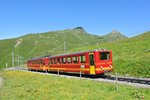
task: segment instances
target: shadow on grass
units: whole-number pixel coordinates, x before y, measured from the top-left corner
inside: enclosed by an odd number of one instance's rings
[[[80,73],[72,73],[58,72],[60,73],[56,72],[49,71],[45,72],[47,71],[43,71],[29,70],[32,72],[46,73],[44,74],[48,73],[48,74],[61,75],[59,76],[63,75],[67,76],[80,78]],[[81,77],[84,78],[96,79],[99,78],[107,78],[107,76],[103,74],[101,75],[91,75],[83,74],[82,72]]]

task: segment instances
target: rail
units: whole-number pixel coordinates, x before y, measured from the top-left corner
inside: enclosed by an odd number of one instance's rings
[[[117,77],[118,82],[119,81],[132,83],[145,84],[150,85],[150,80],[148,79],[137,78],[123,77]],[[116,80],[116,77],[114,76],[107,76],[106,79],[111,80]]]

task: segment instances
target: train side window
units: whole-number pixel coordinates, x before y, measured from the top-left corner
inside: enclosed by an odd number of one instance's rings
[[[57,58],[57,63],[60,64],[61,60],[60,62],[60,58]]]
[[[62,63],[65,64],[66,62],[66,58],[62,58]]]
[[[57,61],[56,60],[58,59],[54,58],[54,64],[57,64]]]
[[[73,63],[78,63],[78,58],[79,57],[75,56],[73,58]]]
[[[48,63],[53,64],[52,58],[50,58],[50,62]]]
[[[81,55],[80,57],[79,55],[79,59],[81,63],[86,63],[86,56],[85,55]]]
[[[71,61],[71,57],[67,57],[67,63],[69,63],[70,65]]]

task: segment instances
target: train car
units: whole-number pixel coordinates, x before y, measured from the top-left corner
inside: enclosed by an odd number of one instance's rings
[[[82,52],[70,54],[66,54],[54,56],[40,58],[28,60],[27,64],[28,68],[28,69],[50,71],[56,72],[57,71],[69,73],[80,73],[80,72],[84,74],[94,75],[105,74],[107,72],[111,72],[113,70],[112,55],[112,51],[103,49],[105,50],[98,50]]]
[[[39,57],[28,60],[27,63],[28,70],[37,70],[41,71],[44,70],[42,71],[48,70],[49,62],[49,58],[44,56],[45,57]]]

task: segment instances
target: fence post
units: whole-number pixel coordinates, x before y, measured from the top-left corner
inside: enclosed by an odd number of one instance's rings
[[[80,80],[82,76],[81,75],[81,69],[80,72]]]
[[[116,89],[118,92],[118,76],[117,71],[115,77],[116,75]]]
[[[47,68],[45,71],[47,75]]]
[[[5,66],[6,64],[6,69],[8,67],[8,63],[6,61]]]
[[[59,75],[59,68],[57,71],[58,77]]]

